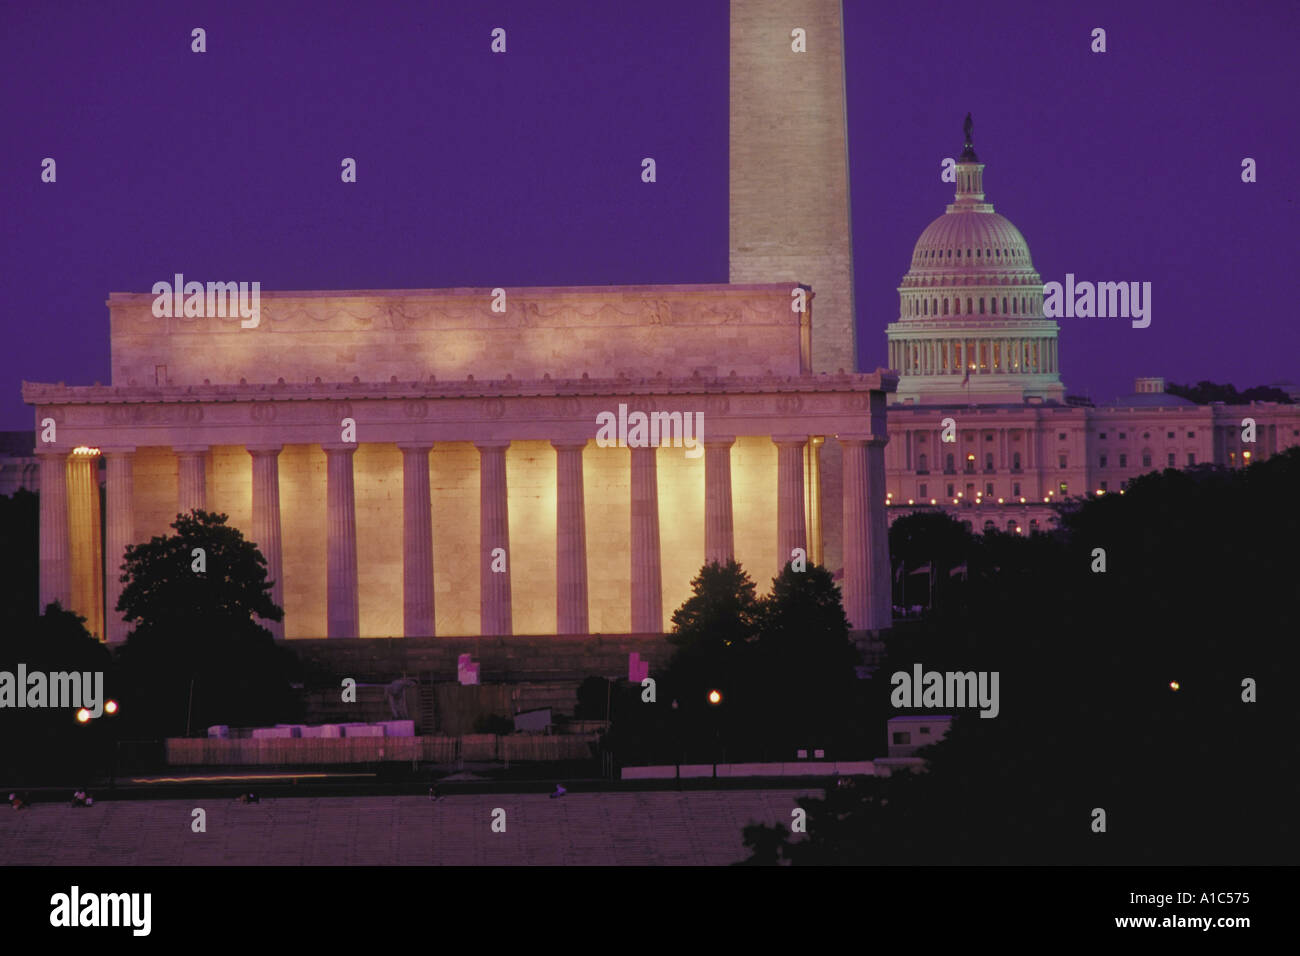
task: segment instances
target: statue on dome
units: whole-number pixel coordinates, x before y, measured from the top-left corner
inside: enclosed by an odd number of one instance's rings
[[[965,140],[965,145],[972,145],[972,137],[973,123],[971,114],[968,112],[963,125]]]

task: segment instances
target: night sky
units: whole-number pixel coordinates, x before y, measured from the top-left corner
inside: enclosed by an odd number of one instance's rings
[[[263,290],[723,282],[727,281],[728,4],[719,0],[655,0],[644,4],[522,0],[359,4],[354,2],[76,3],[53,1],[0,7],[0,280],[7,343],[0,355],[0,428],[32,428],[33,412],[20,402],[20,381],[109,382],[108,293],[142,292],[178,271],[197,281],[261,281]],[[1129,391],[1134,375],[1252,385],[1299,380],[1297,315],[1289,288],[1295,271],[1300,5],[1288,0],[1254,2],[900,3],[844,2],[859,362],[869,370],[885,362],[885,324],[898,318],[897,290],[918,235],[953,196],[939,164],[961,150],[961,120],[971,111],[989,200],[1025,234],[1042,280],[1152,281],[1153,321],[1146,330],[1121,319],[1061,319],[1062,376],[1069,391],[1104,400]],[[1090,53],[1090,30],[1105,27],[1109,53]],[[190,53],[190,29],[206,28],[208,53]],[[507,54],[489,53],[491,29],[507,29]],[[342,158],[358,160],[358,184],[340,182]],[[640,182],[642,157],[657,159],[658,183]],[[1241,183],[1242,158],[1257,160],[1259,182]],[[57,160],[57,184],[39,181],[44,157]]]

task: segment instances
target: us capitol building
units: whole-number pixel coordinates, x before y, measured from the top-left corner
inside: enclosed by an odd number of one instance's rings
[[[1300,444],[1300,406],[1259,402],[1244,406],[1200,405],[1165,392],[1162,378],[1137,378],[1133,393],[1096,407],[1067,402],[1062,381],[1057,322],[1043,315],[1043,286],[1022,233],[985,200],[982,164],[972,145],[968,116],[966,142],[956,167],[956,196],[945,212],[924,229],[914,248],[910,268],[899,287],[900,315],[887,329],[889,365],[900,377],[888,409],[887,498],[891,521],[921,508],[948,512],[978,532],[995,528],[1017,533],[1045,530],[1055,521],[1057,503],[1074,497],[1123,492],[1128,481],[1150,471],[1204,464],[1240,467]],[[1256,443],[1241,442],[1245,417],[1256,422]]]

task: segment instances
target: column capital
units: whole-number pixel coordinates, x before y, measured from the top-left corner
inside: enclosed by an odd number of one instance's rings
[[[566,450],[584,450],[589,442],[589,439],[552,439],[550,443],[557,451]]]
[[[131,455],[136,452],[138,446],[130,445],[121,445],[109,446],[101,445],[99,448],[100,452],[105,458]]]
[[[397,442],[397,447],[404,452],[430,452],[434,446],[434,442],[430,441],[409,441],[405,442]]]
[[[808,442],[810,436],[802,435],[771,435],[771,441],[778,446],[785,445],[803,446]]]
[[[351,443],[330,442],[321,444],[322,449],[328,454],[332,453],[353,454],[357,449],[358,443]]]
[[[205,454],[210,450],[210,446],[205,444],[188,444],[184,445],[175,445],[171,446],[174,453],[178,455],[200,455]]]
[[[266,444],[249,444],[245,445],[245,449],[249,454],[254,456],[267,455],[277,455],[283,450],[283,444],[279,443],[268,443]]]
[[[476,439],[473,443],[476,448],[483,450],[504,449],[510,446],[512,440],[506,439]]]
[[[65,458],[69,457],[71,453],[71,449],[65,449],[45,447],[46,448],[37,447],[34,452],[38,458]]]
[[[736,436],[712,436],[702,442],[706,449],[711,447],[716,448],[728,448],[735,444]]]

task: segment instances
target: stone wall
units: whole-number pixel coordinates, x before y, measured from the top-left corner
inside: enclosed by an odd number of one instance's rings
[[[507,289],[505,313],[493,312],[491,289],[261,292],[259,325],[246,329],[239,318],[154,317],[152,294],[115,293],[110,296],[112,382],[117,385],[192,385],[248,382],[252,384],[331,382],[449,379],[562,378],[673,375],[748,375],[801,373],[799,315],[791,312],[792,281],[773,285],[686,285]]]

